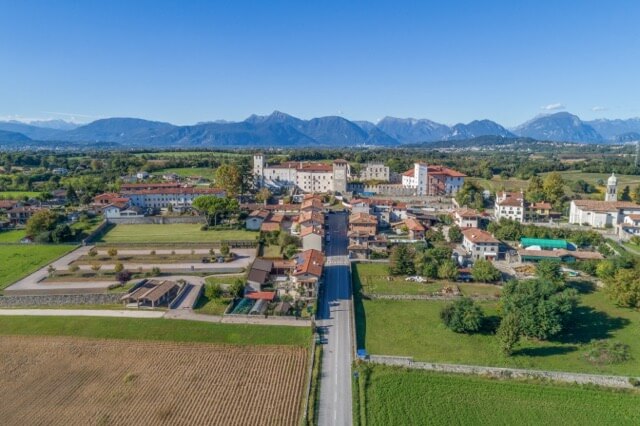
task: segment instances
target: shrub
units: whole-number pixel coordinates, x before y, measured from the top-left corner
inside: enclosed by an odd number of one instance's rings
[[[69,270],[71,273],[75,273],[79,271],[79,269],[80,269],[78,265],[72,264],[74,265],[69,266]]]
[[[223,292],[222,293],[222,288],[220,284],[219,283],[216,283],[212,284],[207,284],[205,287],[205,296],[209,299],[216,299],[220,298]]]
[[[118,253],[118,250],[115,248],[110,248],[108,251],[108,255],[113,258],[114,257],[116,257]]]
[[[229,243],[223,242],[220,247],[220,252],[222,256],[228,256],[230,252],[230,248],[228,244]]]
[[[630,360],[631,358],[628,345],[620,342],[604,340],[596,340],[591,343],[589,349],[584,354],[585,359],[589,362],[596,365],[608,365],[621,363]]]
[[[156,255],[156,251],[155,250],[151,250],[150,253],[151,256],[155,256]]]
[[[97,256],[98,252],[96,248],[94,247],[93,247],[89,250],[88,255],[91,257],[93,257]]]
[[[130,280],[132,276],[131,272],[130,272],[126,270],[118,271],[115,275],[116,280],[123,284]]]
[[[114,270],[116,273],[121,272],[124,270],[124,267],[122,263],[118,262],[117,262],[114,267]]]
[[[151,271],[151,275],[154,276],[159,276],[161,275],[161,271],[159,267],[153,267]]]
[[[470,333],[478,331],[481,328],[484,317],[482,309],[470,298],[463,298],[445,306],[441,311],[440,316],[446,326],[455,332],[460,333]]]

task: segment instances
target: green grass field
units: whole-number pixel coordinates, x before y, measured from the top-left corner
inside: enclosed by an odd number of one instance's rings
[[[241,345],[283,345],[308,346],[311,336],[310,329],[303,327],[248,325],[242,324],[220,324],[179,320],[124,318],[81,317],[64,317],[2,316],[0,320],[0,335],[57,336],[68,336],[94,338],[188,342],[198,342]]]
[[[5,289],[8,285],[46,265],[62,255],[74,249],[76,246],[68,245],[0,245],[0,290]]]
[[[448,302],[436,301],[411,301],[365,300],[356,299],[355,303],[357,323],[358,347],[365,347],[369,353],[382,355],[413,356],[416,360],[449,363],[579,372],[624,375],[640,375],[640,311],[615,307],[601,291],[585,291],[581,296],[581,303],[569,320],[566,331],[549,341],[524,340],[519,343],[513,356],[507,357],[501,353],[497,340],[490,326],[482,332],[470,335],[455,333],[443,325],[439,316],[441,309]],[[587,362],[583,356],[591,339],[610,339],[628,344],[633,359],[619,364],[598,366]],[[497,302],[481,302],[490,323],[498,320]]]
[[[6,199],[19,200],[25,197],[32,198],[37,197],[40,193],[41,192],[27,191],[0,191],[0,199]]]
[[[219,230],[201,231],[201,225],[197,224],[174,224],[168,225],[154,224],[144,225],[117,225],[101,237],[99,242],[112,244],[125,243],[169,243],[214,242],[226,240],[248,240],[255,241],[258,234],[257,232],[242,230]]]
[[[415,425],[634,425],[640,424],[640,393],[632,391],[621,391],[557,384],[491,379],[473,376],[453,375],[372,365],[370,370],[362,376],[367,378],[364,388],[366,421],[359,424],[378,425],[410,424]]]
[[[0,231],[0,243],[18,243],[22,238],[26,236],[26,232],[23,230],[11,230],[7,231]]]
[[[210,299],[203,295],[198,301],[194,309],[195,312],[200,314],[215,315],[223,315],[229,304],[231,303],[232,299],[223,297],[216,299]]]
[[[226,152],[208,151],[174,151],[152,152],[136,153],[135,156],[141,156],[145,155],[154,158],[181,158],[197,156],[202,157],[227,158],[237,158],[247,155],[240,153]]]

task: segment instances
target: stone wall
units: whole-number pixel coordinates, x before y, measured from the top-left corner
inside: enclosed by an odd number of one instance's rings
[[[450,373],[469,374],[500,378],[539,379],[580,384],[591,384],[601,386],[619,388],[633,388],[629,377],[623,376],[600,375],[550,371],[492,367],[465,365],[418,362],[414,362],[412,357],[399,357],[376,355],[370,355],[368,361],[372,363],[409,368]]]
[[[27,295],[21,296],[17,295],[5,296],[0,297],[0,307],[36,306],[52,306],[75,305],[90,305],[111,304],[120,303],[121,294],[113,293],[96,293],[94,294],[75,294],[53,295]]]

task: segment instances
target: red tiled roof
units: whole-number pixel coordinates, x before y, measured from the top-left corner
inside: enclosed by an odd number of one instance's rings
[[[246,298],[254,300],[264,300],[273,301],[275,297],[276,293],[275,292],[261,291],[257,291],[255,292],[247,293]]]
[[[269,216],[270,212],[267,210],[253,210],[249,215],[249,217],[256,217],[260,218],[265,219]]]
[[[414,177],[414,169],[412,169],[414,168],[410,169],[404,172],[403,175],[404,176],[410,177]]]
[[[147,189],[131,191],[123,191],[123,194],[128,195],[152,195],[156,194],[160,195],[165,194],[200,194],[204,195],[209,194],[222,194],[225,192],[223,189],[215,188],[181,187],[176,188],[152,189]]]
[[[405,220],[405,224],[410,231],[418,232],[423,231],[427,230],[426,229],[423,225],[416,220],[412,218],[410,218]]]
[[[464,237],[474,243],[498,243],[500,242],[489,233],[483,230],[476,228],[466,228],[462,230]]]
[[[313,233],[317,235],[324,236],[324,229],[320,227],[307,227],[303,229],[302,230],[300,234],[302,238]]]
[[[325,223],[325,218],[324,214],[321,213],[316,211],[305,211],[300,214],[298,219],[298,223],[303,224],[303,223],[311,221],[323,224]]]
[[[377,220],[376,216],[365,213],[357,213],[349,216],[349,224],[368,224],[377,225]]]
[[[260,230],[263,232],[269,232],[280,231],[281,229],[281,224],[276,222],[263,222],[261,225]]]
[[[169,183],[163,182],[165,183],[143,183],[123,184],[120,186],[121,190],[135,190],[140,189],[173,188],[177,188],[182,185],[179,183]]]
[[[640,205],[636,204],[632,202],[618,201],[609,201],[587,200],[573,200],[572,202],[578,207],[582,209],[600,212],[606,212],[623,209],[636,209],[640,211]]]
[[[301,203],[301,208],[302,210],[309,209],[316,209],[320,210],[324,207],[322,203],[319,199],[315,198],[311,198],[311,199],[304,200],[302,204]]]
[[[311,249],[298,254],[296,261],[296,267],[295,265],[294,275],[298,275],[309,274],[318,277],[322,275],[324,260],[323,254],[319,251]]]

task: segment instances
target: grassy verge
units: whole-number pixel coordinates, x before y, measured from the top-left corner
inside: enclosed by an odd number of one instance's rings
[[[203,295],[202,295],[196,304],[194,310],[196,313],[210,315],[223,315],[229,305],[233,299],[223,297],[215,299],[210,299]]]
[[[485,425],[507,424],[518,425],[543,424],[600,425],[604,424],[619,425],[634,425],[640,423],[640,393],[633,391],[616,391],[591,387],[511,380],[497,380],[473,376],[455,375],[380,366],[369,366],[368,377],[364,389],[366,405],[365,419],[358,424],[462,424]]]
[[[64,317],[4,316],[0,319],[0,335],[53,336],[57,335],[96,338],[190,342],[244,345],[288,345],[308,347],[310,335],[310,329],[301,327],[248,325],[244,324],[217,324],[189,321],[177,321],[162,319],[82,317]]]
[[[0,243],[16,243],[20,242],[20,240],[26,236],[26,230],[9,230],[7,231],[0,231]]]
[[[307,407],[307,425],[312,426],[318,423],[317,415],[318,413],[320,392],[321,380],[320,382],[323,351],[322,345],[316,344],[314,350],[315,350],[314,365],[312,370],[311,385],[309,400]]]

